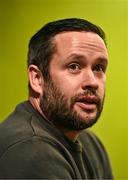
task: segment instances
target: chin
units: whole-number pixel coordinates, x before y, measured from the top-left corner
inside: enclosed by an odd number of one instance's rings
[[[81,118],[81,120],[87,124],[91,124],[96,121],[96,116],[94,117],[86,116],[85,118]]]
[[[82,121],[90,121],[92,119],[96,119],[97,114],[97,110],[93,111],[92,112],[90,111],[91,112],[87,111],[89,112],[84,111],[80,111],[76,113],[80,115],[78,116],[82,117],[80,118],[84,120]]]
[[[83,112],[85,113],[79,113],[79,117],[81,120],[82,121],[86,123],[87,125],[91,125],[95,124],[95,123],[97,120],[97,113],[96,112],[90,113]]]

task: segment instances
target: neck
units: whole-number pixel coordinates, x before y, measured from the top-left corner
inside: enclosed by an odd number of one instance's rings
[[[35,109],[41,114],[42,114],[41,108],[40,107],[40,103],[38,98],[29,97],[28,99],[34,108]]]
[[[74,142],[75,142],[79,135],[80,131],[75,130],[77,131],[73,130],[71,130],[65,129],[61,127],[56,126],[58,130],[62,132],[68,139]]]
[[[45,119],[49,121],[43,112],[40,107],[40,102],[39,98],[37,98],[30,96],[28,99],[32,105],[34,109],[36,109]]]

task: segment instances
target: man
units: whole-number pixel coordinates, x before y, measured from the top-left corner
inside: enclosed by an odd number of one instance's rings
[[[108,55],[106,45],[104,32],[97,26],[83,19],[71,18],[73,19],[64,19],[53,22],[47,24],[32,37],[29,44],[28,61],[29,93],[29,100],[18,105],[15,110],[0,126],[0,178],[21,178],[64,179],[112,179],[112,174],[111,169],[107,155],[103,146],[96,136],[86,128],[91,127],[98,119],[102,110],[105,93],[105,76],[108,60]]]

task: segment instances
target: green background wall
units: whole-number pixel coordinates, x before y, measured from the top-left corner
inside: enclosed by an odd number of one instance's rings
[[[43,25],[48,22],[59,18],[72,17],[78,17],[87,19],[101,26],[105,31],[107,35],[108,48],[109,52],[109,65],[107,73],[107,86],[106,99],[103,113],[99,121],[92,129],[100,138],[106,147],[112,164],[115,179],[128,179],[128,94],[128,41],[128,0],[0,0],[0,120],[2,121],[14,108],[17,103],[27,98],[27,70],[26,66],[27,52],[27,47],[30,37]]]

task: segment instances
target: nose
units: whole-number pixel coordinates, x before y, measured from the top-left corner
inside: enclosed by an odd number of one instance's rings
[[[98,80],[95,75],[93,71],[90,69],[89,69],[85,71],[83,75],[83,79],[82,84],[81,86],[83,90],[88,89],[92,89],[97,90],[98,88]]]

